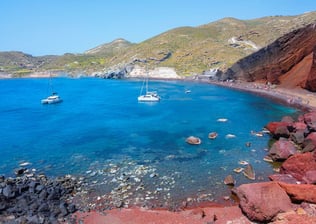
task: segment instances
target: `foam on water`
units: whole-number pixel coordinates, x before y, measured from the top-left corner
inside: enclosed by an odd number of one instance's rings
[[[22,162],[29,162],[33,168],[52,176],[68,174],[79,175],[90,175],[94,184],[101,183],[103,193],[110,192],[115,185],[112,180],[116,175],[125,175],[142,166],[146,167],[148,173],[142,173],[141,180],[150,191],[166,189],[169,195],[162,198],[170,200],[186,198],[197,193],[215,195],[228,190],[223,184],[223,178],[229,174],[234,175],[238,184],[251,182],[241,174],[235,174],[232,170],[240,165],[238,161],[245,160],[252,164],[260,180],[267,180],[266,175],[273,172],[271,165],[263,161],[269,138],[268,136],[259,137],[251,134],[251,131],[259,131],[270,121],[278,120],[285,115],[296,116],[299,111],[250,94],[206,84],[175,81],[150,81],[150,88],[158,91],[162,99],[160,103],[138,103],[137,98],[142,84],[142,80],[108,80],[88,78],[75,79],[59,78],[53,80],[54,88],[65,101],[55,105],[41,105],[40,100],[48,95],[48,79],[20,79],[0,80],[0,125],[1,174],[12,175],[14,169]],[[186,143],[185,139],[192,135],[201,138],[203,144],[194,146]],[[218,132],[218,136],[215,140],[208,139],[208,132]],[[120,170],[107,174],[114,166]],[[227,122],[218,122],[219,118],[226,118]],[[235,138],[226,138],[227,134],[235,135]],[[246,147],[245,142],[251,142],[251,147]]]

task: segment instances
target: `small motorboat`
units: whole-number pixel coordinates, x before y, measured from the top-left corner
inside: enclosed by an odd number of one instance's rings
[[[44,104],[54,104],[62,102],[62,100],[59,95],[56,94],[58,93],[53,93],[52,95],[47,97],[47,98],[41,100],[41,103]]]

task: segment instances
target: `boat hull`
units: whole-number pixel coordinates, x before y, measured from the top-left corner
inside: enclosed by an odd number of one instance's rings
[[[142,95],[138,97],[138,101],[141,102],[159,102],[160,100],[161,99],[157,96],[147,95]]]
[[[54,104],[61,103],[62,101],[62,100],[59,96],[55,95],[51,96],[50,96],[46,98],[41,100],[41,103],[44,104]]]

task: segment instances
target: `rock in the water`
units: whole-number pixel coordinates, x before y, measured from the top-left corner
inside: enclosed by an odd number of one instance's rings
[[[252,166],[250,165],[252,164],[249,164],[244,168],[243,173],[246,177],[252,180],[255,180],[255,172]]]
[[[191,136],[187,138],[186,141],[189,145],[190,144],[196,145],[201,144],[201,139],[197,137],[193,136]]]
[[[224,184],[229,185],[230,185],[234,186],[236,182],[232,175],[228,175],[224,180]]]

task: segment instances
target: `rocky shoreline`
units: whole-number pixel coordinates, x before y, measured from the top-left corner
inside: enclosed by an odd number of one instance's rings
[[[72,176],[68,175],[54,179],[49,178],[43,174],[36,174],[35,169],[28,169],[22,166],[16,169],[16,177],[8,177],[0,176],[0,223],[62,223],[69,219],[70,215],[78,210],[78,206],[74,203],[73,198],[77,192],[81,191],[83,181]]]

